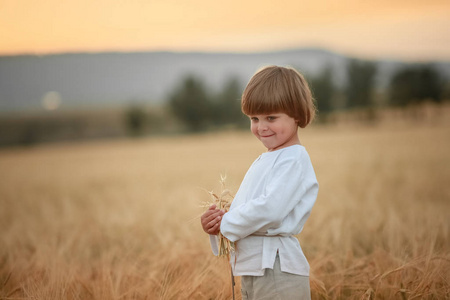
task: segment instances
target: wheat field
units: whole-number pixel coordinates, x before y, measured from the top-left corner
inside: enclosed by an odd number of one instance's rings
[[[220,175],[227,175],[227,187],[236,191],[250,163],[264,150],[257,140],[246,132],[225,132],[188,136],[156,137],[138,139],[40,145],[30,148],[0,149],[0,299],[232,299],[229,264],[224,259],[214,257],[210,250],[208,238],[201,229],[199,217],[204,210],[200,204],[209,198],[207,191],[220,189]],[[383,124],[375,126],[315,126],[300,132],[301,141],[309,151],[320,185],[317,202],[303,232],[298,237],[311,266],[312,299],[450,299],[450,127],[448,122],[418,124]],[[236,299],[240,299],[238,279]]]

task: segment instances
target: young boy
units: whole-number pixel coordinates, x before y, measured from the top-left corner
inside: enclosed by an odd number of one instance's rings
[[[252,77],[244,91],[241,104],[242,110],[251,119],[251,131],[263,144],[268,150],[256,159],[248,170],[232,203],[229,212],[225,213],[213,205],[200,217],[204,231],[210,235],[213,252],[217,255],[217,243],[215,237],[219,232],[235,244],[236,251],[232,253],[230,261],[234,276],[241,276],[242,299],[310,299],[309,272],[309,265],[295,236],[301,232],[315,202],[318,191],[318,184],[307,150],[301,145],[298,135],[298,127],[305,128],[314,118],[315,108],[309,87],[302,75],[293,69],[275,66],[270,66],[259,71]]]

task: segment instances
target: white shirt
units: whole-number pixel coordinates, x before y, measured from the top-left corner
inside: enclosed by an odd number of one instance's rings
[[[230,262],[235,276],[250,275],[263,277],[265,268],[273,268],[277,251],[279,251],[281,271],[305,276],[309,276],[309,265],[303,253],[297,238],[293,236],[300,233],[309,215],[317,197],[318,185],[314,171],[308,153],[302,145],[293,145],[276,151],[263,153],[250,167],[245,176],[228,212],[223,217],[220,230],[223,235],[231,241],[235,242],[236,250],[231,256]],[[212,251],[217,255],[217,245],[215,236],[211,236]]]

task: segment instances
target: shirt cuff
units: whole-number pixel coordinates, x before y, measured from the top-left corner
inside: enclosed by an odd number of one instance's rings
[[[211,249],[214,255],[217,256],[219,252],[218,245],[218,240],[216,235],[209,235],[210,239],[210,241]]]

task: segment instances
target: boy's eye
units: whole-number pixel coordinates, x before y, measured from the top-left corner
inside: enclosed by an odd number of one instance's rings
[[[256,117],[250,117],[251,121],[258,121],[258,118]]]
[[[274,116],[269,116],[266,118],[270,121],[272,121],[276,119],[276,117]]]

